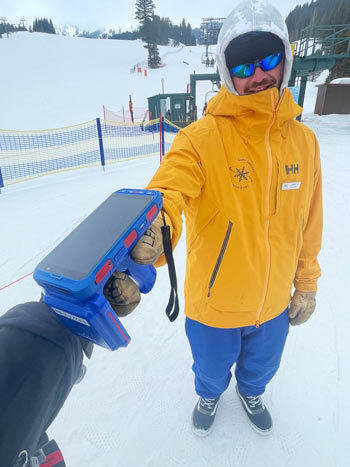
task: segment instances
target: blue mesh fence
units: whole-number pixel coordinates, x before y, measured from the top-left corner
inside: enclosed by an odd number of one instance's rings
[[[96,124],[94,123],[84,128],[70,129],[64,128],[60,131],[54,129],[55,133],[31,134],[20,134],[23,132],[17,132],[14,134],[5,134],[8,132],[0,132],[0,146],[3,151],[3,149],[26,150],[50,148],[56,146],[65,145],[79,142],[83,142],[97,137]]]
[[[22,131],[0,130],[0,185],[7,185],[38,176],[71,169],[111,163],[127,159],[155,155],[159,155],[160,145],[159,120],[141,123],[119,123],[100,120],[100,134],[98,130],[97,120],[74,126],[50,130],[28,131]],[[163,124],[165,150],[169,149],[176,132],[180,129],[166,120]]]

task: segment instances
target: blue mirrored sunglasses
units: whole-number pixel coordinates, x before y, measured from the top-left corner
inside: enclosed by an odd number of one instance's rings
[[[272,54],[260,60],[258,60],[253,63],[235,66],[231,70],[234,77],[241,78],[245,78],[250,77],[254,74],[256,67],[260,67],[264,71],[269,71],[273,69],[282,61],[283,55],[280,51],[279,53]]]

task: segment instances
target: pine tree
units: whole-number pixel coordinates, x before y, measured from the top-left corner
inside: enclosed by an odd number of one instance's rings
[[[303,29],[308,26],[312,25],[314,26],[330,24],[344,24],[348,23],[345,19],[350,10],[350,4],[349,0],[314,0],[309,3],[305,3],[302,5],[297,5],[287,16],[286,21],[291,41],[299,40]],[[330,31],[319,32],[320,37],[326,36]]]
[[[178,25],[174,25],[168,17],[160,17],[152,10],[153,0],[149,3],[145,0],[137,0],[136,5],[135,18],[139,19],[140,23],[140,28],[136,31],[128,31],[112,35],[111,39],[135,39],[140,38],[148,44],[168,45],[170,39],[174,40],[174,45],[178,45],[180,41],[185,45],[196,45],[196,37],[192,30],[191,25],[184,20]]]
[[[350,60],[348,57],[337,62],[330,71],[330,73],[326,79],[326,83],[328,83],[335,79],[345,77],[350,77]],[[342,33],[343,37],[349,37],[349,41],[343,42],[335,47],[335,53],[340,54],[344,54],[349,46],[350,40],[350,32],[349,30]],[[350,24],[350,9],[343,18],[345,19],[344,24]]]
[[[56,34],[56,32],[52,23],[52,22],[51,18],[50,21],[45,18],[40,18],[42,19],[35,18],[34,22],[33,23],[33,29],[32,27],[33,32],[40,32],[52,34]]]
[[[184,44],[186,44],[186,32],[187,32],[185,19],[183,18],[180,28],[181,30],[181,37],[180,41]]]
[[[196,40],[192,33],[192,29],[190,23],[187,24],[186,40],[186,44],[187,46],[191,46],[196,45]]]
[[[2,21],[0,24],[0,38],[4,32],[8,36],[10,32],[25,31],[26,31],[26,29],[24,25],[15,26],[12,24],[5,21]]]
[[[145,25],[144,24],[147,19],[153,18],[152,17],[154,13],[155,7],[153,0],[137,0],[135,6],[136,10],[135,15],[135,19],[138,19],[141,25]]]
[[[326,80],[326,83],[329,83],[335,79],[345,77],[350,77],[350,59],[346,58],[337,62],[331,70]]]
[[[50,33],[56,34],[56,32],[51,19],[50,20]]]
[[[135,18],[139,20],[140,26],[140,31],[143,42],[144,40],[147,44],[151,42],[151,27],[152,19],[154,15],[155,6],[154,5],[153,0],[137,0],[135,6],[136,9],[135,14]]]
[[[146,43],[145,47],[148,51],[148,63],[151,68],[157,68],[161,62],[157,45],[157,40],[158,30],[157,30],[154,12],[155,8],[153,0],[137,0],[135,5],[136,9],[135,14],[135,18],[139,20],[140,24],[140,31],[142,40]]]
[[[148,44],[148,53],[149,51],[148,60],[148,66],[151,68],[158,68],[161,62],[161,60],[159,54],[158,48],[156,44],[150,43],[152,44]]]

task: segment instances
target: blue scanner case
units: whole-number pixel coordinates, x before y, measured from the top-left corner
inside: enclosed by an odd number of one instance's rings
[[[160,192],[150,190],[122,189],[115,192],[100,205],[39,263],[34,272],[34,279],[44,290],[44,302],[49,305],[58,318],[75,334],[111,350],[128,345],[130,337],[103,294],[104,285],[115,270],[125,272],[131,276],[139,287],[141,293],[148,293],[152,288],[156,279],[156,271],[153,265],[139,265],[130,258],[130,252],[137,242],[157,216],[162,206],[162,196]]]

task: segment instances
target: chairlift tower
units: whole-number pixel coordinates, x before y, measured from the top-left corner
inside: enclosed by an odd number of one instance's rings
[[[217,44],[218,36],[223,23],[226,18],[202,18],[202,22],[200,26],[200,36],[199,43],[206,46],[206,52],[202,56],[202,63],[205,64],[213,59],[215,60],[215,54],[209,51],[209,46]]]

